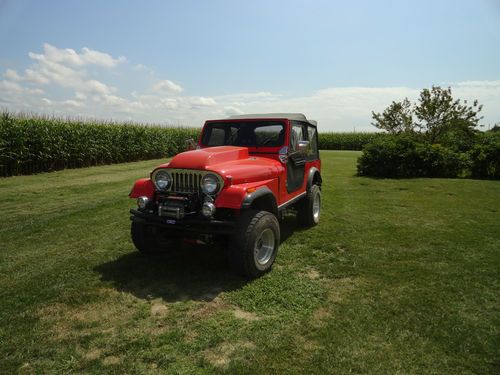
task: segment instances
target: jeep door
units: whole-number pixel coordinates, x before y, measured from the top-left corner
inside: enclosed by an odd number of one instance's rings
[[[305,186],[310,169],[313,167],[319,171],[321,168],[321,162],[319,156],[317,126],[310,124],[291,120],[289,142],[288,146],[289,150],[286,167],[287,171],[287,178],[286,187],[288,195],[287,200],[297,195],[301,189]],[[298,141],[309,141],[309,149],[306,156],[298,150]]]
[[[298,149],[298,142],[300,141],[307,140],[306,131],[304,124],[293,121],[291,123],[290,134],[289,151],[287,161],[287,176],[286,187],[289,194],[294,192],[301,188],[304,181],[306,158]]]

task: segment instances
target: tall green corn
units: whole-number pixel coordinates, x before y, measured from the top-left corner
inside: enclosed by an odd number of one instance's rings
[[[326,150],[362,150],[363,146],[375,140],[385,136],[385,133],[366,133],[368,132],[360,133],[331,133],[319,133],[319,148]]]
[[[86,167],[96,165],[126,162],[164,157],[172,155],[184,150],[184,141],[189,138],[198,138],[199,129],[183,127],[165,127],[126,123],[100,122],[19,114],[14,114],[4,111],[0,118],[0,176],[6,176],[35,173],[60,169]]]

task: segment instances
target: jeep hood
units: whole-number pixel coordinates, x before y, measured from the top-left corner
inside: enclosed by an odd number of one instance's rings
[[[249,157],[248,149],[243,147],[225,146],[219,146],[217,147],[213,147],[183,152],[175,156],[170,162],[168,166],[170,168],[182,168],[203,170],[206,169],[210,169],[209,167],[213,165],[229,161],[245,159]]]
[[[270,179],[275,178],[284,168],[280,162],[266,157],[257,157],[249,155],[248,149],[244,147],[226,146],[218,146],[184,152],[177,155],[167,164],[160,166],[166,168],[190,169],[201,170],[209,170],[217,173],[225,178],[232,177],[232,184],[237,184]]]

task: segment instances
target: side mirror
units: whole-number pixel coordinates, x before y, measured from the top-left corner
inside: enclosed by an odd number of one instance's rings
[[[186,150],[188,151],[195,150],[197,147],[197,145],[195,141],[191,138],[185,141],[186,146]]]
[[[305,156],[306,155],[309,153],[310,143],[309,141],[301,140],[303,141],[298,141],[297,147],[297,151],[301,154]]]

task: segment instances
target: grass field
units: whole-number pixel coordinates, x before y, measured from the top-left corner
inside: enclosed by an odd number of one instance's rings
[[[220,249],[187,246],[181,253],[148,259],[135,252],[129,238],[129,208],[135,203],[126,197],[135,179],[146,175],[159,161],[149,161],[0,179],[0,205],[3,216],[0,226],[0,373],[260,373],[302,373],[306,374],[347,373],[455,374],[500,373],[500,181],[440,179],[382,180],[354,177],[357,152],[323,152],[323,215],[319,226],[307,231],[295,229],[292,215],[282,225],[285,236],[273,272],[258,280],[249,283],[231,275]]]

